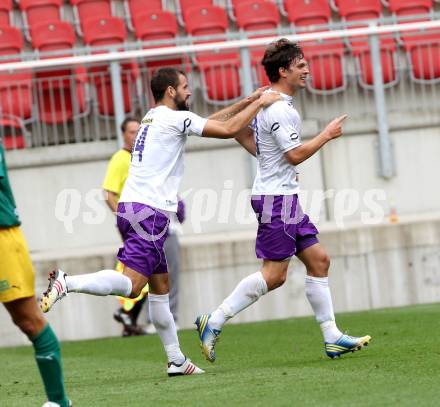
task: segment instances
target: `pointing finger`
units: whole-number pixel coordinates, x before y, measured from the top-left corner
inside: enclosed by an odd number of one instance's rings
[[[337,121],[341,123],[348,117],[348,114],[345,114],[337,118]]]

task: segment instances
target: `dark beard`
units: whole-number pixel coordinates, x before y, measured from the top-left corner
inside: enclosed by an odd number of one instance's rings
[[[188,111],[189,109],[185,100],[181,99],[174,98],[174,102],[176,106],[177,110],[182,111]]]

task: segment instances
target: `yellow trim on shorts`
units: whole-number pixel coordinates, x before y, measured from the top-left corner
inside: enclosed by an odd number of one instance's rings
[[[23,298],[31,297],[35,295],[35,275],[26,241],[19,227],[0,228],[0,302],[4,303],[9,302]]]

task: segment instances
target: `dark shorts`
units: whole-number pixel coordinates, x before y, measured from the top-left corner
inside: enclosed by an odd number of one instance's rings
[[[168,232],[169,218],[166,213],[144,204],[138,203],[118,203],[117,225],[122,237],[124,243],[123,247],[119,250],[117,257],[123,264],[145,276],[149,277],[154,274],[164,273],[168,272],[166,259],[163,248]]]
[[[263,195],[261,196],[252,196],[252,200],[251,205],[257,217],[259,225],[256,240],[256,254],[258,258],[270,260],[284,260],[319,242],[317,238],[318,231],[307,215],[303,213],[297,195]]]

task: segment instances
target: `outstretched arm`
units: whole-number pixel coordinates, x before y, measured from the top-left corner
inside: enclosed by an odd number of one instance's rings
[[[342,134],[342,122],[346,119],[347,115],[346,114],[339,117],[330,122],[322,132],[316,136],[311,140],[291,150],[287,151],[284,155],[286,159],[289,163],[293,165],[297,165],[301,163],[306,160],[314,154],[325,144],[329,141],[336,138],[340,137]]]
[[[228,120],[240,112],[244,109],[250,104],[254,101],[260,98],[263,93],[269,87],[265,86],[257,89],[252,94],[245,98],[219,111],[214,113],[208,117],[208,119],[220,121],[224,122]]]
[[[281,100],[280,94],[275,92],[263,94],[260,98],[254,101],[244,109],[228,120],[223,122],[215,120],[209,119],[203,129],[202,135],[205,137],[220,138],[224,139],[228,138],[232,138],[241,130],[248,126],[257,113],[262,109],[269,106],[277,101]]]

